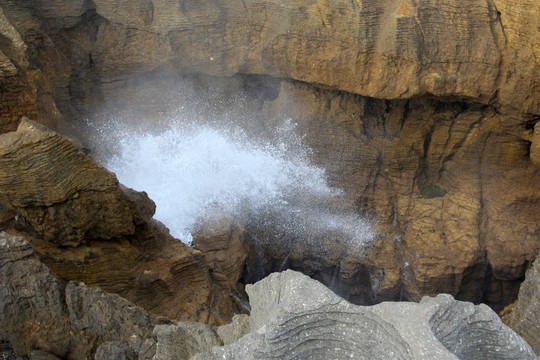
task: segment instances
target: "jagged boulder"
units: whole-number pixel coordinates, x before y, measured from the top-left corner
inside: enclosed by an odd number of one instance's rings
[[[70,140],[27,119],[23,119],[17,131],[0,135],[0,204],[9,204],[0,207],[0,222],[10,225],[9,216],[17,212],[17,226],[33,234],[30,238],[43,262],[64,279],[81,281],[91,286],[98,286],[110,292],[119,294],[149,311],[178,320],[200,321],[218,325],[228,322],[235,313],[242,312],[243,289],[237,289],[236,284],[243,266],[241,260],[230,269],[215,264],[199,251],[192,249],[171,236],[163,225],[151,219],[156,207],[144,192],[138,192],[120,185],[115,175],[93,161]]]
[[[155,325],[171,323],[169,319],[157,317],[115,294],[109,294],[98,288],[93,288],[77,282],[67,282],[59,278],[42,263],[36,255],[32,245],[23,237],[0,232],[0,324],[0,340],[8,341],[18,356],[29,356],[34,351],[51,354],[60,358],[81,359],[91,358],[100,346],[100,353],[111,353],[113,349],[105,348],[103,344],[113,342],[122,342],[126,345],[120,350],[116,347],[115,354],[137,354],[139,359],[151,359],[155,352],[155,339],[152,334]]]
[[[294,271],[288,270],[282,273],[274,273],[252,286],[247,287],[252,309],[250,320],[250,333],[231,345],[214,348],[208,352],[196,355],[193,359],[201,360],[218,359],[264,359],[269,358],[292,359],[324,358],[341,359],[471,359],[537,359],[536,355],[527,343],[503,323],[493,311],[486,306],[457,301],[448,295],[440,295],[434,298],[426,297],[419,303],[383,303],[370,307],[355,306],[342,299],[320,283]]]
[[[94,162],[69,140],[41,125],[23,118],[16,132],[11,132],[0,136],[0,185],[2,201],[20,212],[22,220],[27,223],[44,239],[58,246],[76,246],[91,239],[108,239],[135,233],[135,222],[148,221],[154,212],[138,212],[121,189],[115,175]],[[152,202],[145,196],[140,197],[145,197],[142,202]]]
[[[515,303],[511,305],[501,313],[503,322],[509,326],[521,336],[526,339],[537,354],[540,354],[540,262],[540,254],[526,274],[525,280],[522,284],[519,293],[518,299]]]

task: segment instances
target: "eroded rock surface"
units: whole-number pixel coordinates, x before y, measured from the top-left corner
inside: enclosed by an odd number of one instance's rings
[[[95,163],[66,138],[29,120],[22,120],[18,131],[0,135],[0,185],[2,202],[10,205],[5,216],[18,212],[16,225],[34,234],[30,238],[43,262],[63,279],[81,281],[90,286],[98,286],[109,292],[119,294],[149,311],[174,319],[206,322],[219,325],[228,322],[234,314],[242,312],[243,292],[235,286],[242,270],[241,260],[233,269],[218,266],[219,261],[212,261],[212,255],[203,255],[172,237],[163,225],[151,219],[156,206],[145,194],[120,186],[115,175]]]
[[[520,288],[519,296],[517,302],[501,313],[503,322],[509,326],[521,336],[526,339],[536,353],[540,355],[540,337],[539,339],[540,330],[540,255],[527,272],[525,280]]]
[[[530,137],[533,133],[529,116],[508,116],[498,113],[494,108],[473,103],[424,99],[386,101],[315,88],[301,83],[282,82],[278,98],[264,103],[264,112],[278,124],[291,117],[297,124],[296,130],[314,151],[312,158],[315,163],[325,167],[330,184],[345,189],[351,206],[376,215],[382,238],[366,251],[365,257],[354,258],[335,247],[328,248],[341,262],[336,278],[340,285],[335,288],[355,301],[356,294],[373,294],[372,299],[376,301],[404,298],[418,301],[425,294],[449,293],[460,299],[487,303],[500,310],[515,298],[525,270],[540,250],[540,215],[539,170],[532,158]],[[328,267],[328,255],[321,255],[311,267],[304,256],[292,259],[290,267],[296,269],[308,266],[306,273],[331,284],[331,279],[323,279],[316,271]],[[269,245],[266,260],[270,259],[279,264],[287,255],[283,248]],[[353,283],[359,276],[366,279],[366,284]],[[332,270],[328,269],[325,276],[332,278]],[[369,296],[364,296],[360,301],[369,301]],[[302,252],[294,248],[292,254]],[[269,272],[279,270],[274,266]]]
[[[101,80],[121,80],[132,74],[151,71],[157,68],[169,68],[178,73],[199,72],[217,75],[231,75],[237,73],[265,74],[291,78],[377,98],[406,98],[427,94],[468,97],[485,102],[493,100],[507,107],[516,108],[518,103],[522,112],[538,113],[538,81],[539,36],[535,25],[540,9],[536,1],[524,0],[516,2],[498,1],[487,2],[472,0],[464,2],[402,1],[324,2],[309,0],[292,3],[272,0],[179,2],[171,0],[119,2],[115,0],[95,0],[91,6],[80,1],[70,4],[33,0],[34,12],[56,32],[68,27],[72,33],[84,27],[84,21],[93,21],[92,34],[70,50],[80,61],[74,66],[93,66]],[[82,51],[93,60],[90,64],[82,58]]]
[[[81,283],[71,281],[66,283],[47,268],[37,257],[32,245],[23,237],[0,232],[0,323],[0,339],[10,341],[17,356],[29,356],[34,349],[63,358],[78,359],[92,358],[98,347],[105,342],[125,341],[126,345],[125,349],[135,354],[141,359],[151,359],[155,352],[155,340],[152,336],[153,327],[160,323],[171,323],[167,318],[160,319],[117,295],[105,293],[102,289],[89,287]]]
[[[252,309],[250,320],[251,332],[231,345],[214,348],[209,352],[197,355],[193,359],[261,359],[266,358],[295,359],[321,358],[344,359],[477,359],[481,358],[498,359],[533,359],[537,358],[528,344],[502,322],[494,312],[486,306],[456,301],[450,295],[440,295],[434,298],[426,297],[419,303],[384,303],[370,307],[355,306],[343,300],[321,284],[299,273],[288,270],[282,273],[275,273],[247,289]]]
[[[46,240],[60,246],[76,246],[92,239],[106,239],[133,234],[135,230],[134,218],[140,217],[130,207],[126,198],[120,188],[115,175],[96,164],[67,139],[52,131],[27,119],[23,119],[17,130],[0,136],[0,185],[3,201],[19,211],[26,222]]]

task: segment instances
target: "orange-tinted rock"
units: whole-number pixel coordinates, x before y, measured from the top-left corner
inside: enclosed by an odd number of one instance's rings
[[[186,321],[198,321],[213,325],[220,325],[228,322],[234,314],[244,312],[240,300],[245,296],[232,289],[219,278],[214,279],[210,266],[206,265],[202,253],[191,248],[169,235],[168,230],[161,224],[153,220],[148,223],[138,227],[135,235],[131,237],[105,241],[95,241],[72,248],[59,248],[43,241],[34,240],[36,251],[44,263],[62,278],[81,281],[90,286],[96,286],[112,293],[116,293],[142,307],[152,313],[165,316],[172,319]]]
[[[95,163],[69,140],[46,128],[27,119],[23,119],[16,132],[0,135],[0,185],[3,201],[19,211],[26,222],[46,240],[61,246],[76,246],[91,239],[108,239],[120,236],[133,234],[135,230],[134,215],[125,196],[120,188],[115,175]]]
[[[94,12],[105,20],[91,30],[95,35],[86,48],[99,79],[106,81],[124,79],[134,74],[162,68],[172,69],[177,73],[201,72],[217,75],[231,75],[237,73],[265,74],[296,79],[372,97],[392,99],[426,95],[467,97],[486,103],[493,100],[508,108],[531,113],[539,113],[538,100],[539,37],[536,27],[540,9],[533,0],[483,2],[474,0],[456,3],[426,1],[414,2],[388,2],[376,0],[353,2],[343,0],[326,3],[312,0],[290,3],[273,0],[180,2],[171,0],[155,2],[138,0],[119,7],[116,0],[94,0],[95,10],[80,4],[68,5],[58,2],[49,4],[36,0],[34,12],[56,30],[86,21],[83,12]]]
[[[314,88],[304,84],[283,82],[278,99],[265,103],[265,113],[278,119],[293,118],[298,124],[297,129],[314,152],[312,157],[315,163],[326,168],[330,183],[345,189],[353,205],[373,213],[379,221],[380,231],[387,234],[369,251],[367,259],[357,260],[356,270],[361,264],[368,265],[370,286],[380,287],[393,296],[401,295],[418,301],[425,294],[450,293],[461,299],[486,302],[497,308],[512,301],[515,297],[524,272],[540,248],[539,188],[540,172],[531,160],[529,137],[530,117],[500,114],[489,107],[459,102],[448,102],[432,99],[414,99],[407,101],[385,101]]]

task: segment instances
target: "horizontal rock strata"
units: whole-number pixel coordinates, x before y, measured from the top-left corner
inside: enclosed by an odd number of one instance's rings
[[[9,341],[18,356],[30,356],[34,349],[63,358],[76,359],[92,358],[99,347],[106,343],[124,341],[126,345],[125,350],[129,350],[141,359],[151,359],[155,352],[155,340],[152,336],[153,327],[160,323],[171,323],[166,318],[160,319],[117,295],[105,293],[102,289],[89,287],[81,283],[71,281],[66,283],[47,268],[37,257],[32,245],[23,237],[0,232],[0,324],[0,339]],[[121,356],[122,352],[114,355]]]
[[[163,225],[151,219],[155,209],[154,203],[146,195],[120,185],[115,175],[93,161],[68,139],[29,120],[23,118],[18,131],[0,135],[0,202],[6,207],[5,216],[7,225],[27,231],[36,251],[44,263],[63,279],[81,281],[90,286],[98,286],[109,292],[119,294],[149,311],[174,319],[206,322],[210,324],[224,324],[236,313],[242,312],[243,292],[235,285],[242,269],[242,262],[229,270],[214,264],[211,254],[203,255],[172,237]],[[10,222],[6,219],[16,212],[16,219]]]
[[[179,2],[171,0],[138,0],[127,3],[116,0],[95,0],[93,9],[81,0],[68,5],[60,1],[33,0],[34,12],[56,30],[72,26],[83,18],[84,11],[92,12],[106,21],[96,30],[87,51],[101,80],[120,80],[130,74],[150,71],[159,68],[168,68],[180,73],[199,72],[217,75],[231,75],[237,73],[266,74],[300,80],[372,97],[389,99],[406,98],[427,94],[473,98],[483,102],[494,101],[510,108],[520,107],[521,112],[540,113],[537,77],[540,57],[539,36],[535,25],[540,9],[536,1],[524,0],[510,3],[502,0],[488,2],[471,0],[465,2],[401,1],[388,2],[376,0],[353,2],[341,0],[330,3],[311,0],[290,3],[272,0]]]
[[[477,359],[481,358],[498,359],[536,359],[536,356],[528,344],[509,328],[503,324],[496,314],[486,306],[460,302],[447,295],[440,295],[434,298],[426,297],[419,303],[384,303],[371,307],[354,306],[340,298],[319,283],[301,274],[289,270],[282,273],[276,273],[248,288],[252,310],[250,321],[250,333],[231,345],[213,348],[210,352],[197,355],[192,359],[265,359],[269,358],[292,359],[326,358],[339,359]]]

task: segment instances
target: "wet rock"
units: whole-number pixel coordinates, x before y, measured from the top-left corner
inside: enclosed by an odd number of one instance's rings
[[[534,259],[540,248],[538,234],[540,195],[537,184],[540,180],[540,172],[531,162],[529,152],[530,143],[523,135],[524,129],[531,127],[531,117],[496,113],[495,109],[476,104],[436,99],[415,99],[392,102],[314,88],[310,85],[283,81],[277,98],[264,103],[264,113],[275,122],[276,129],[288,118],[295,119],[297,132],[314,151],[312,158],[314,163],[325,168],[329,183],[346,191],[347,207],[375,215],[380,237],[359,256],[351,256],[350,246],[343,252],[330,234],[326,253],[321,254],[313,248],[301,250],[302,243],[290,245],[293,251],[285,251],[284,246],[266,245],[262,256],[266,274],[278,270],[286,258],[288,267],[305,273],[325,283],[351,301],[360,304],[370,304],[382,301],[404,299],[419,301],[423,295],[451,294],[461,300],[487,303],[498,311],[515,299],[526,268]],[[426,189],[437,189],[436,196],[426,193]]]
[[[256,359],[269,358],[296,359],[319,358],[348,359],[476,359],[480,358],[501,359],[536,359],[535,355],[526,342],[501,322],[497,315],[485,305],[476,306],[470,303],[456,301],[450,295],[440,295],[434,298],[426,297],[419,303],[383,303],[370,307],[355,306],[345,301],[319,283],[299,273],[288,270],[282,273],[275,273],[247,289],[253,311],[250,318],[251,332],[231,345],[213,348],[210,352],[197,355],[193,359]]]
[[[501,315],[503,322],[510,327],[525,339],[526,339],[536,353],[540,355],[540,339],[538,335],[540,331],[540,255],[526,273],[525,281],[522,283],[517,301],[502,312]]]
[[[195,232],[193,236],[192,246],[196,249],[202,251],[201,256],[209,267],[213,269],[214,279],[222,284],[225,288],[237,288],[239,284],[250,249],[250,244],[245,238],[245,228],[229,215],[223,214],[217,214],[214,218],[201,221],[202,227]],[[238,288],[239,293],[243,289]]]
[[[236,313],[242,312],[243,289],[236,285],[243,267],[240,251],[237,263],[227,262],[229,256],[212,256],[210,249],[207,256],[187,246],[171,236],[163,225],[151,220],[156,205],[146,195],[119,185],[115,175],[93,161],[68,139],[25,118],[16,132],[0,135],[0,183],[2,203],[9,203],[4,214],[7,224],[15,209],[18,213],[19,226],[33,233],[31,239],[44,263],[64,279],[81,281],[90,286],[98,286],[112,293],[117,293],[149,311],[178,320],[207,322],[213,325],[225,324]],[[241,248],[241,232],[236,231],[232,239]]]

